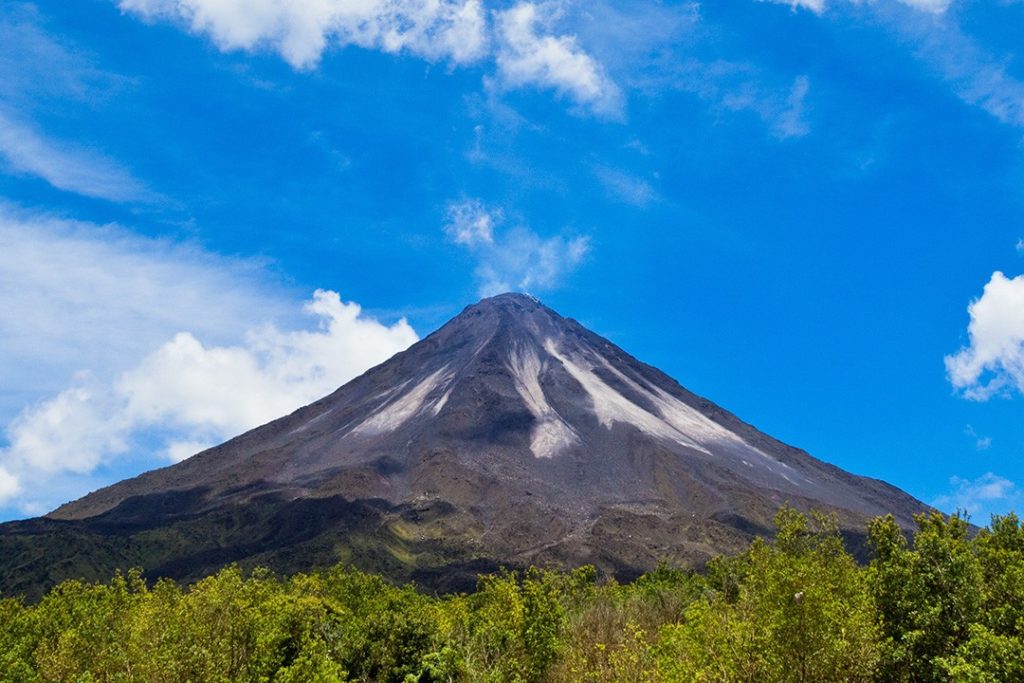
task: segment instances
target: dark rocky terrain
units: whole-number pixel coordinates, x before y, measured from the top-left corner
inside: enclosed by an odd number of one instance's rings
[[[104,488],[36,519],[0,525],[0,592],[35,594],[66,577],[107,578],[116,567],[143,566],[149,577],[198,578],[231,561],[289,571],[340,561],[444,590],[471,586],[476,573],[504,565],[595,565],[602,571],[628,577],[664,561],[700,565],[713,555],[742,549],[754,535],[768,534],[776,509],[786,501],[801,509],[834,510],[854,547],[868,519],[891,512],[905,528],[927,506],[884,482],[855,476],[775,440],[527,295],[505,294],[471,306],[427,338],[312,404],[180,463]]]

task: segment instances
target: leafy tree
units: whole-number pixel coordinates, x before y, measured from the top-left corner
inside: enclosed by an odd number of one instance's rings
[[[39,629],[34,657],[38,671],[44,680],[89,680],[92,674],[107,680],[131,680],[137,658],[129,649],[131,616],[135,607],[146,598],[147,589],[138,571],[133,570],[127,577],[118,573],[109,585],[66,581],[46,595],[36,609]]]
[[[869,541],[875,553],[869,580],[875,598],[882,630],[882,659],[879,679],[885,681],[946,681],[946,674],[936,660],[955,651],[970,636],[970,626],[981,617],[981,566],[968,538],[969,526],[960,514],[949,517],[934,512],[916,516],[918,528],[913,549],[909,549],[905,537],[891,516],[874,520],[869,526]]]
[[[736,582],[691,605],[681,623],[662,627],[658,649],[659,670],[668,680],[745,681],[846,681],[871,680],[878,656],[873,606],[861,572],[845,550],[834,519],[817,514],[812,520],[786,506],[776,516],[777,533],[773,545],[757,539],[738,564],[742,569]]]
[[[995,633],[1010,636],[1024,636],[1024,526],[1016,515],[1012,513],[1004,516],[993,516],[989,528],[979,532],[973,543],[982,571],[981,592],[981,610],[985,625]]]
[[[397,588],[378,577],[347,568],[336,567],[322,575],[323,595],[333,616],[327,641],[339,662],[355,681],[403,681],[410,676],[417,678],[421,673],[423,659],[433,651],[438,624],[437,613],[431,607],[431,599],[417,592],[413,586]]]
[[[0,683],[31,683],[42,680],[33,665],[33,654],[38,639],[37,632],[38,619],[34,610],[26,608],[20,599],[0,599]]]
[[[437,597],[342,566],[282,580],[264,569],[246,574],[232,566],[185,589],[166,579],[149,587],[137,570],[116,576],[106,585],[66,580],[34,604],[0,598],[0,683],[87,682],[341,683],[584,682],[663,683],[673,681],[955,681],[984,682],[1024,680],[1024,527],[1015,515],[995,518],[973,538],[962,516],[921,515],[913,545],[891,517],[874,520],[867,529],[875,557],[867,568],[857,566],[844,547],[834,518],[816,514],[808,517],[787,506],[777,514],[774,541],[757,540],[741,555],[713,560],[703,575],[662,566],[629,584],[598,583],[592,566],[568,572],[532,569],[481,577],[475,594]]]

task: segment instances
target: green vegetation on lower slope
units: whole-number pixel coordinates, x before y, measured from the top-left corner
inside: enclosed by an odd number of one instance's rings
[[[995,517],[990,527],[971,538],[964,519],[922,514],[912,547],[892,519],[876,519],[867,530],[875,559],[860,567],[846,551],[832,519],[822,516],[808,518],[786,507],[777,515],[774,541],[755,541],[742,555],[713,561],[704,575],[662,567],[629,584],[598,583],[590,567],[567,573],[534,569],[483,576],[473,594],[435,597],[344,566],[283,579],[259,570],[247,575],[232,566],[185,589],[166,579],[149,587],[136,572],[99,585],[66,580],[32,605],[15,598],[0,599],[0,680],[21,683],[40,681],[252,682],[411,681],[1024,681],[1024,528],[1016,516]]]

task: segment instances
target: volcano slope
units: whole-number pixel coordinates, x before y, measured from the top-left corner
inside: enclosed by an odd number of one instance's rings
[[[0,592],[34,595],[65,578],[107,579],[115,569],[141,565],[148,576],[192,581],[230,562],[287,572],[341,562],[441,590],[470,588],[477,573],[503,566],[594,564],[600,571],[627,578],[663,562],[699,566],[713,555],[741,550],[754,536],[769,534],[773,515],[782,504],[834,512],[854,546],[868,519],[891,512],[904,528],[927,506],[884,482],[852,475],[772,438],[526,294],[505,294],[472,305],[428,337],[312,404],[181,462],[97,491],[39,518],[0,525]]]

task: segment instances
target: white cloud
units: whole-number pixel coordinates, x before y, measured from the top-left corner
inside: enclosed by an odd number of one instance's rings
[[[119,164],[84,144],[49,138],[37,121],[40,112],[66,112],[84,104],[93,109],[125,80],[117,75],[105,73],[93,67],[82,51],[62,44],[40,28],[40,19],[34,6],[11,3],[0,8],[0,156],[0,169],[9,173],[39,177],[57,189],[116,202],[154,200],[156,196]]]
[[[571,238],[556,236],[544,238],[524,227],[510,230],[495,247],[484,254],[476,271],[480,284],[479,292],[481,296],[489,296],[509,291],[539,291],[555,287],[580,264],[590,249],[589,236],[579,236]]]
[[[443,60],[458,66],[494,58],[498,76],[493,82],[504,88],[536,87],[553,90],[583,109],[602,116],[621,116],[622,94],[599,62],[580,46],[577,36],[552,34],[552,26],[562,13],[562,2],[520,2],[511,7],[489,12],[481,0],[318,0],[307,2],[283,2],[279,0],[119,0],[120,8],[147,21],[168,20],[183,24],[193,33],[208,36],[222,51],[271,49],[297,69],[313,68],[330,46],[355,46],[391,53],[408,53],[432,61]]]
[[[209,36],[221,50],[253,50],[266,47],[275,50],[295,68],[308,68],[315,65],[329,45],[345,46],[351,45],[393,53],[407,52],[431,60],[447,60],[459,64],[475,61],[487,52],[487,31],[481,0],[320,0],[289,2],[278,0],[119,0],[120,8],[148,20],[167,19],[184,22],[193,33]]]
[[[1018,127],[1024,126],[1024,82],[1007,72],[1008,58],[996,57],[984,49],[972,38],[964,32],[951,16],[941,21],[901,21],[898,28],[907,37],[915,41],[917,56],[951,86],[955,94],[967,104],[978,107],[1003,123]]]
[[[582,262],[590,248],[589,236],[568,237],[560,235],[542,237],[528,227],[520,226],[494,233],[494,229],[503,221],[503,213],[498,207],[489,207],[479,200],[472,199],[454,203],[450,206],[460,207],[457,211],[473,218],[473,222],[487,224],[489,239],[483,240],[470,230],[471,239],[463,239],[465,232],[451,229],[450,223],[445,225],[445,231],[451,241],[469,249],[477,259],[475,274],[479,284],[479,295],[485,297],[509,291],[538,291],[555,287]]]
[[[193,432],[223,438],[277,418],[336,389],[340,385],[414,343],[418,338],[404,318],[390,327],[363,315],[359,304],[342,302],[336,292],[318,290],[304,309],[321,320],[319,330],[303,330],[283,332],[270,325],[249,332],[243,345],[206,347],[190,333],[180,333],[144,360],[138,367],[122,375],[116,384],[117,393],[127,399],[126,411],[133,424],[187,428]]]
[[[169,461],[173,463],[177,463],[218,444],[214,442],[183,439],[170,442],[164,452],[164,457]]]
[[[669,77],[669,84],[677,89],[694,94],[709,104],[712,109],[724,112],[752,112],[764,122],[775,137],[785,139],[802,137],[811,131],[805,117],[805,100],[810,89],[810,79],[802,74],[782,83],[751,64],[721,60],[706,63],[691,59],[678,66]]]
[[[1024,275],[1010,279],[997,270],[985,286],[981,297],[971,302],[968,307],[970,322],[968,326],[969,344],[954,354],[944,357],[947,375],[954,388],[971,400],[986,400],[996,394],[1007,394],[1013,390],[1024,392]]]
[[[984,451],[989,449],[992,444],[992,437],[988,436],[982,436],[978,434],[972,425],[968,424],[964,431],[966,435],[972,438],[975,442],[975,448],[979,451]]]
[[[1018,127],[1024,126],[1024,82],[1010,73],[1007,66],[1013,63],[1013,55],[995,55],[986,50],[973,38],[964,31],[958,20],[957,13],[947,12],[952,0],[878,0],[867,2],[856,0],[843,0],[843,6],[868,8],[875,21],[893,30],[901,43],[910,47],[916,57],[938,76],[948,83],[957,97],[967,104],[980,108],[1003,123]],[[769,0],[796,8],[801,7],[822,15],[827,6],[825,0]]]
[[[4,467],[0,466],[0,501],[12,498],[20,492],[20,484],[16,476],[7,471]]]
[[[39,484],[55,475],[88,474],[149,442],[149,449],[162,451],[170,461],[178,461],[199,450],[288,413],[327,394],[350,379],[415,342],[418,337],[404,319],[389,326],[363,315],[358,303],[343,303],[335,292],[318,290],[304,308],[320,322],[317,328],[283,331],[271,324],[249,331],[243,343],[225,346],[204,345],[191,333],[181,332],[115,379],[103,382],[92,375],[80,375],[72,386],[50,399],[24,410],[6,429],[9,446],[0,451],[0,500],[14,500],[23,510],[53,503]]]
[[[934,13],[942,13],[946,11],[952,3],[952,0],[901,0],[905,5],[922,11]]]
[[[0,157],[10,171],[39,177],[58,189],[83,195],[117,202],[150,200],[155,196],[129,173],[110,160],[91,150],[64,142],[47,139],[29,126],[18,122],[0,110]]]
[[[94,104],[101,103],[128,80],[119,75],[102,71],[94,66],[90,55],[79,46],[69,44],[61,37],[48,34],[37,7],[29,3],[9,2],[0,4],[0,98],[13,110],[22,112],[40,102],[46,107],[60,104],[66,107],[70,102]]]
[[[726,88],[721,92],[718,103],[723,109],[734,111],[750,111],[755,113],[768,125],[775,136],[782,139],[805,136],[809,131],[809,127],[804,118],[804,100],[809,90],[809,79],[805,76],[797,76],[788,91],[781,95],[776,91],[767,89],[754,80],[746,80]]]
[[[593,169],[596,176],[603,186],[608,194],[618,200],[641,208],[646,206],[659,197],[650,184],[644,179],[622,170],[606,166],[597,166]]]
[[[1020,238],[1017,242],[1015,246],[1017,252],[1020,253],[1024,253],[1024,238]]]
[[[784,4],[789,6],[795,10],[800,8],[809,10],[817,14],[823,14],[826,5],[825,0],[768,0],[777,4]]]
[[[59,472],[85,474],[95,470],[104,455],[122,453],[127,447],[122,417],[112,414],[105,388],[91,376],[81,375],[73,386],[61,392],[52,399],[26,409],[8,425],[5,431],[9,445],[0,451],[4,467],[20,478],[42,479]]]
[[[293,297],[268,280],[259,262],[216,256],[194,245],[140,237],[123,228],[74,221],[31,212],[0,202],[0,366],[0,422],[11,420],[18,407],[63,390],[74,373],[87,368],[103,378],[127,369],[178,331],[189,330],[200,337],[222,344],[238,338],[261,322],[294,315]]]
[[[6,447],[0,448],[0,497],[27,515],[111,482],[113,469],[130,475],[160,454],[174,460],[314,399],[414,340],[416,334],[403,322],[387,326],[367,318],[355,304],[345,304],[333,293],[320,292],[300,311],[294,296],[266,275],[261,262],[213,255],[197,245],[142,237],[116,225],[103,226],[34,213],[0,202],[0,424],[5,424]]]
[[[986,524],[990,514],[1004,514],[1019,506],[1022,501],[1021,491],[1013,482],[990,471],[972,480],[955,476],[950,479],[951,491],[936,498],[932,503],[935,507],[951,513],[957,510],[965,510],[977,523]]]
[[[493,243],[493,228],[496,222],[500,222],[502,216],[500,210],[488,210],[479,199],[470,199],[461,201],[449,203],[446,214],[445,232],[451,240],[458,244],[469,246]]]
[[[952,3],[952,0],[899,0],[902,4],[917,10],[929,13],[938,14],[944,13]],[[768,0],[780,4],[785,4],[794,9],[806,9],[820,15],[826,10],[827,6],[826,0]],[[859,3],[863,0],[843,0],[847,2]],[[878,0],[867,0],[872,3]],[[884,2],[888,0],[880,0]]]
[[[801,137],[809,132],[809,126],[804,119],[805,109],[805,100],[810,88],[810,83],[808,77],[800,75],[795,78],[784,107],[775,112],[770,112],[773,130],[778,138]]]
[[[499,43],[496,59],[501,83],[507,87],[537,86],[549,88],[600,115],[617,116],[621,114],[622,98],[618,87],[605,73],[600,64],[579,45],[576,37],[569,35],[551,35],[546,32],[557,15],[557,7],[550,3],[522,2],[497,14],[496,27]]]

